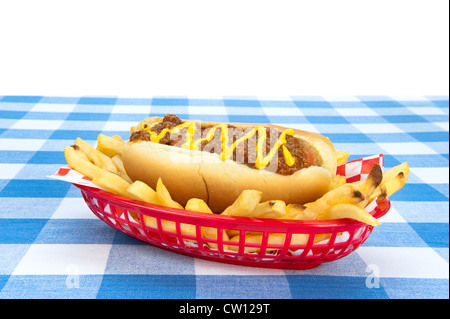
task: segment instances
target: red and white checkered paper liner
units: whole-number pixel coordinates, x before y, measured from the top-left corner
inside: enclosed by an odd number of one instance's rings
[[[353,182],[366,179],[368,175],[374,164],[379,164],[383,170],[384,166],[384,158],[383,154],[379,154],[350,161],[343,165],[337,167],[337,174],[340,175],[345,176],[347,182]],[[99,188],[97,185],[93,184],[91,180],[87,177],[74,170],[67,166],[63,166],[55,173],[49,176],[48,177],[68,182],[75,184],[82,185],[90,187]]]
[[[337,167],[337,175],[341,175],[346,177],[346,181],[349,183],[354,182],[361,180],[365,180],[368,176],[374,164],[379,164],[383,170],[384,168],[384,158],[383,154],[375,155],[354,160],[350,161],[343,165]]]
[[[100,188],[92,182],[90,178],[87,177],[73,169],[72,169],[68,166],[63,166],[55,173],[49,176],[48,177],[64,181],[69,182],[73,184],[81,185],[96,188]]]

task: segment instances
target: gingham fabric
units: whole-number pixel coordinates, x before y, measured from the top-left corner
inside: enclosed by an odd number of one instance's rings
[[[376,298],[385,299],[408,298],[449,298],[449,97],[415,97],[411,98],[371,96],[333,97],[283,97],[279,98],[235,97],[202,98],[180,97],[163,97],[137,98],[104,97],[0,96],[0,298],[184,298],[188,299],[221,298],[309,299],[313,298]],[[308,270],[288,270],[245,267],[202,260],[166,251],[141,242],[113,229],[95,217],[85,204],[78,189],[68,183],[47,178],[65,164],[63,148],[79,137],[94,145],[98,134],[119,135],[127,140],[130,127],[149,115],[162,115],[173,112],[182,118],[229,122],[273,123],[318,132],[329,137],[336,147],[351,154],[350,160],[383,153],[386,169],[407,161],[410,165],[411,171],[407,185],[391,198],[392,208],[361,247],[342,259]]]

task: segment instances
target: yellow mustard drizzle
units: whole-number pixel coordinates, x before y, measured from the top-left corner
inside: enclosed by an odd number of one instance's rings
[[[202,142],[208,142],[212,140],[217,129],[221,128],[221,143],[222,151],[220,155],[222,161],[224,161],[231,158],[234,150],[238,144],[254,136],[257,131],[258,133],[258,138],[256,146],[256,155],[255,168],[260,169],[265,168],[270,162],[281,146],[285,161],[288,166],[294,165],[295,160],[285,145],[286,141],[286,135],[294,135],[294,131],[292,129],[288,129],[282,132],[274,146],[264,158],[263,154],[263,150],[265,146],[265,142],[267,137],[266,130],[263,126],[257,126],[253,128],[248,132],[238,139],[229,147],[228,126],[224,123],[211,127],[205,137],[194,141],[194,135],[197,128],[193,121],[187,121],[171,129],[165,128],[159,134],[151,131],[151,128],[158,123],[154,123],[151,125],[141,124],[140,129],[146,130],[150,135],[151,142],[158,143],[168,132],[169,134],[178,132],[180,129],[187,128],[186,137],[186,142],[180,146],[183,148],[193,150],[198,150]]]

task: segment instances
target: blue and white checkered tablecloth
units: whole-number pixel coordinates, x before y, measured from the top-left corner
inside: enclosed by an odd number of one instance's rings
[[[449,100],[447,96],[403,98],[363,96],[341,97],[288,97],[273,99],[246,97],[197,98],[183,97],[122,98],[107,97],[0,96],[0,298],[180,298],[193,299],[216,298],[285,299],[316,298],[391,298],[449,298]],[[207,261],[173,253],[141,242],[113,229],[95,217],[84,202],[78,189],[68,183],[46,178],[65,164],[63,149],[79,136],[95,146],[97,134],[119,135],[127,140],[130,127],[149,115],[162,115],[173,112],[182,118],[229,122],[274,123],[318,132],[329,137],[337,149],[349,152],[352,159],[381,153],[385,154],[385,167],[389,168],[406,161],[410,164],[411,173],[407,185],[392,197],[392,208],[366,242],[357,250],[343,259],[308,270],[284,270],[246,267]]]

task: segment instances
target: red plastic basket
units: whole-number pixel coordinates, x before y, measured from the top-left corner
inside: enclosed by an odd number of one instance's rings
[[[359,247],[369,236],[374,227],[364,223],[349,219],[322,221],[305,221],[261,219],[225,216],[188,211],[144,203],[110,193],[100,189],[75,184],[79,188],[86,203],[96,216],[112,227],[126,234],[152,245],[171,251],[182,254],[214,261],[249,266],[286,269],[308,269],[316,267],[321,263],[330,262],[346,256]],[[387,199],[376,206],[371,213],[376,219],[384,216],[390,208],[390,201]],[[232,230],[240,235],[238,242],[226,240],[223,236],[223,230]],[[217,231],[215,239],[202,237],[202,227],[208,227]],[[190,225],[191,229],[195,229],[194,236],[182,232],[183,224]],[[170,232],[162,226],[165,221],[171,221],[174,227]],[[144,221],[144,216],[153,217],[154,225],[148,226]],[[250,233],[257,236],[257,241],[248,242],[245,235]],[[275,242],[272,240],[274,236],[279,239]]]

